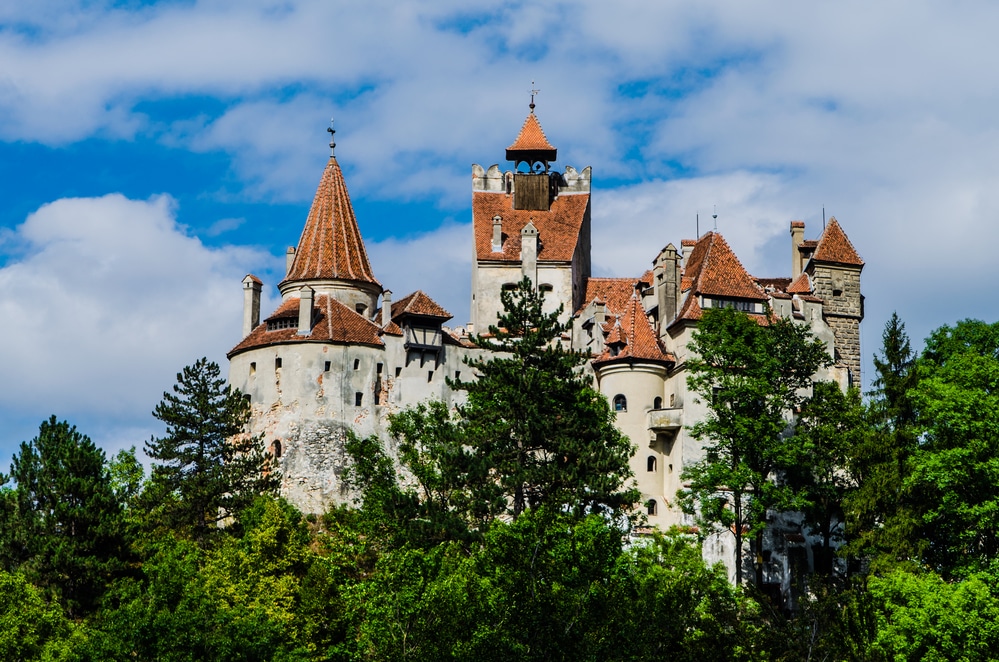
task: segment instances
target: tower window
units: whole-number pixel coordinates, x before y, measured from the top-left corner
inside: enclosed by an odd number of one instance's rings
[[[256,362],[251,362],[249,368],[249,372],[250,376],[251,376],[255,375],[256,369]]]
[[[356,392],[355,395],[355,406],[362,406],[363,394],[362,392]]]
[[[360,365],[360,360],[358,359],[354,359],[353,365],[353,369],[356,370],[358,370]]]
[[[274,440],[270,446],[270,454],[276,459],[281,457],[282,451],[282,446],[280,440]]]
[[[329,361],[325,361],[324,364],[324,372],[329,372],[331,368],[331,362]]]
[[[434,373],[434,371],[430,370],[432,371],[428,371],[427,380],[429,384],[432,381]]]
[[[650,455],[647,459],[647,472],[655,472],[657,468],[657,457]]]
[[[653,408],[656,409],[661,409],[662,407],[663,402],[662,398],[658,396],[654,398],[653,404]]]
[[[613,406],[615,411],[623,412],[627,410],[627,402],[626,398],[623,394],[619,394],[614,397],[613,402]]]
[[[675,394],[671,394],[670,397],[670,406],[671,408],[675,406]]]
[[[276,358],[275,359],[275,369],[280,369],[282,366],[282,358],[278,357]]]
[[[357,303],[355,306],[355,311],[359,314],[363,315],[368,307],[365,304],[361,303]]]
[[[646,504],[647,514],[654,517],[657,513],[657,503],[655,499],[650,499]]]
[[[377,363],[376,366],[376,374],[380,375],[383,371],[383,364],[381,363]]]
[[[396,367],[395,372],[395,377],[397,378],[401,376],[402,367]]]

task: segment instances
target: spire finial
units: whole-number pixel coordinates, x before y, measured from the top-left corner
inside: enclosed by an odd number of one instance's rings
[[[531,101],[529,105],[530,111],[533,115],[535,107],[534,99],[535,95],[541,91],[535,88],[535,82],[536,81],[532,80],[532,88],[530,91],[531,97]]]
[[[334,126],[334,119],[332,116],[330,120],[330,125],[327,129],[327,132],[330,133],[331,137],[329,145],[331,151],[330,154],[333,158],[336,144],[335,145],[334,138],[335,131]]]

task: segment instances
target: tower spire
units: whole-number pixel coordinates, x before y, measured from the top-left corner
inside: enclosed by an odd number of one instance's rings
[[[327,129],[327,131],[331,136],[329,145],[330,149],[330,156],[334,158],[334,151],[336,145],[334,139],[335,134],[334,123],[334,119],[332,116],[330,120],[330,125]]]
[[[534,113],[535,105],[534,99],[535,95],[541,91],[535,87],[535,82],[536,81],[532,80],[532,88],[530,91],[531,99],[529,106],[531,115]]]

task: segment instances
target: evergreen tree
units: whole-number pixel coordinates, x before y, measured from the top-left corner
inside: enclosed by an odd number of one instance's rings
[[[95,606],[107,583],[120,570],[127,546],[122,533],[121,506],[113,491],[104,453],[87,437],[65,422],[58,422],[54,416],[41,424],[38,435],[32,441],[22,443],[13,460],[11,474],[16,483],[13,493],[14,509],[8,541],[13,546],[8,556],[31,582],[62,600],[71,616],[86,613]]]
[[[421,481],[427,497],[436,496],[444,507],[466,511],[471,521],[483,523],[504,513],[516,518],[527,509],[548,506],[552,512],[566,510],[578,516],[593,512],[620,513],[637,501],[638,492],[626,485],[631,477],[629,459],[633,451],[630,441],[614,427],[613,414],[604,396],[594,389],[582,369],[587,356],[564,348],[560,338],[570,327],[559,322],[560,310],[544,313],[544,295],[525,277],[515,289],[502,291],[503,312],[488,333],[474,338],[478,345],[496,352],[489,357],[469,361],[476,379],[451,383],[468,394],[453,420],[441,405],[413,409],[394,418],[392,432],[404,440],[403,456]]]
[[[913,531],[916,525],[913,507],[904,491],[904,483],[911,471],[911,458],[917,448],[916,411],[912,392],[918,382],[915,359],[903,321],[894,313],[883,329],[881,354],[874,357],[875,375],[867,415],[870,433],[850,451],[849,471],[858,488],[848,495],[844,504],[849,542],[846,547],[850,554],[873,559],[875,566],[891,559],[902,561],[917,558],[919,542]]]
[[[278,484],[277,474],[269,466],[259,438],[246,434],[250,413],[249,403],[238,390],[229,388],[217,364],[203,358],[179,372],[172,392],[166,392],[152,414],[167,425],[166,437],[151,439],[146,445],[146,454],[154,460],[150,496],[162,502],[169,525],[189,529],[196,539],[203,540],[218,523],[248,505],[259,494],[275,490]]]
[[[686,467],[681,477],[690,486],[679,494],[684,510],[695,515],[706,531],[729,529],[734,533],[737,553],[736,566],[737,583],[742,581],[743,540],[747,535],[753,538],[757,558],[761,553],[767,510],[792,508],[794,493],[786,483],[774,480],[776,471],[790,463],[793,447],[786,440],[791,413],[799,409],[804,399],[800,392],[810,386],[816,370],[831,363],[824,344],[812,336],[807,327],[771,315],[766,324],[730,308],[706,310],[689,346],[695,357],[687,361],[688,385],[708,406],[708,415],[690,428],[694,437],[705,441],[704,458]],[[761,581],[762,567],[757,561],[757,582]]]

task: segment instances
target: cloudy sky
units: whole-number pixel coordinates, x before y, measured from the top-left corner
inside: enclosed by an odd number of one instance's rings
[[[0,466],[49,414],[68,419],[110,451],[143,442],[160,430],[150,413],[180,368],[205,355],[223,364],[241,329],[241,278],[250,271],[265,280],[268,308],[272,307],[287,245],[296,243],[328,152],[326,127],[335,115],[337,149],[377,278],[399,295],[424,288],[463,322],[469,313],[470,165],[499,163],[525,117],[532,80],[539,89],[537,114],[559,154],[558,166],[593,167],[593,258],[596,275],[636,275],[664,244],[694,236],[697,213],[705,230],[717,208],[717,225],[755,276],[785,275],[790,271],[789,220],[805,219],[808,239],[821,232],[822,210],[840,221],[865,261],[863,347],[868,368],[886,318],[897,309],[916,342],[939,325],[972,316],[994,322],[999,304],[992,285],[999,273],[991,248],[998,232],[999,120],[997,4],[975,1],[703,2],[589,0],[493,3],[218,0],[171,2],[37,0],[0,3]]]

